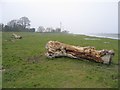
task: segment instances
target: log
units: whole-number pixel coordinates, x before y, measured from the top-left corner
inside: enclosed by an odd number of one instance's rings
[[[97,62],[106,64],[110,64],[112,60],[112,58],[114,55],[115,54],[113,50],[105,50],[107,49],[100,50],[96,50],[95,47],[89,47],[91,46],[83,47],[77,46],[65,44],[57,41],[49,41],[46,45],[47,52],[45,54],[48,58],[63,57],[65,57],[63,56],[77,59],[85,59]]]
[[[22,39],[22,36],[18,35],[14,33],[11,35],[16,39]]]

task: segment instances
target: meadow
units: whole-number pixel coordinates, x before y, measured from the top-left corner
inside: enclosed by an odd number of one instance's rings
[[[2,35],[2,64],[5,71],[3,71],[2,76],[3,74],[2,80],[2,84],[3,88],[117,88],[118,86],[118,40],[116,40],[104,38],[91,37],[83,35],[66,34],[58,33],[39,33],[17,32],[15,33],[20,35],[24,38],[19,40],[13,39],[11,37],[12,33],[10,32],[3,32]],[[50,40],[55,40],[68,44],[80,46],[92,46],[97,47],[95,48],[99,50],[104,49],[113,50],[115,51],[115,55],[113,58],[112,64],[111,65],[107,65],[99,63],[92,62],[87,60],[81,60],[73,59],[65,57],[50,59],[45,56],[46,51],[45,47],[46,43]],[[85,40],[85,38],[93,38],[93,40]],[[104,42],[109,42],[107,43]]]

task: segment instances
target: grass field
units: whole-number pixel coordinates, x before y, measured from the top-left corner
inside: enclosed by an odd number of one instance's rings
[[[3,32],[2,47],[2,61],[3,67],[6,71],[3,71],[3,88],[34,88],[32,87],[41,88],[117,88],[118,86],[118,40],[114,40],[110,39],[100,38],[100,40],[86,40],[83,38],[90,38],[90,37],[82,35],[63,34],[43,33],[32,33],[18,32],[16,33],[24,37],[20,40],[10,39],[12,33],[7,32]],[[59,58],[50,59],[46,58],[45,53],[46,52],[45,47],[46,43],[50,40],[55,40],[69,44],[83,46],[95,46],[97,50],[104,49],[112,49],[115,51],[115,55],[113,59],[114,64],[108,65],[97,63],[86,60],[81,60],[66,58],[65,57]],[[105,42],[110,42],[108,43],[103,43]]]

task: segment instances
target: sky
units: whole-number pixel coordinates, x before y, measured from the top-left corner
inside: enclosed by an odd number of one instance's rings
[[[60,21],[62,24],[62,30],[67,30],[71,32],[69,33],[118,33],[118,1],[120,0],[1,0],[0,3],[0,23],[8,24],[6,23],[10,21],[10,20],[17,19],[18,19],[24,16],[28,17],[31,22],[31,27],[33,27],[37,29],[40,26],[44,26],[45,28],[50,27],[51,27],[55,28],[60,27]]]

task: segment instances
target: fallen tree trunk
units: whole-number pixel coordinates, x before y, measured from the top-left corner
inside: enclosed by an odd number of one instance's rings
[[[114,51],[112,50],[97,50],[93,47],[87,46],[89,47],[83,47],[70,45],[66,44],[56,41],[49,41],[46,45],[47,53],[45,55],[49,58],[59,57],[66,56],[71,58],[82,59],[92,60],[96,62],[100,62],[106,64],[110,64],[113,56],[114,56]]]
[[[18,35],[14,33],[11,35],[16,39],[22,39],[22,36]]]

